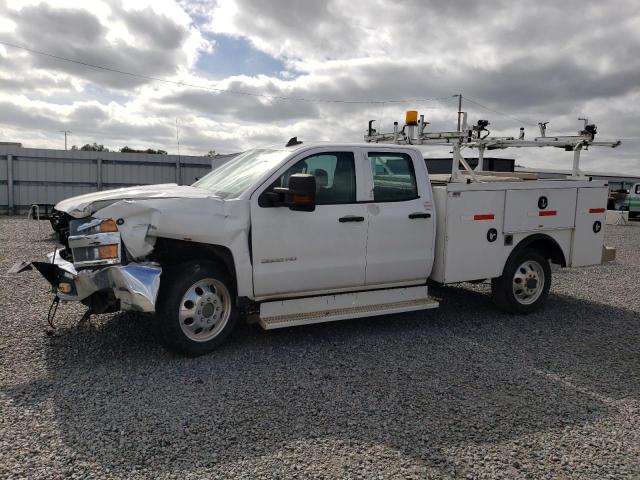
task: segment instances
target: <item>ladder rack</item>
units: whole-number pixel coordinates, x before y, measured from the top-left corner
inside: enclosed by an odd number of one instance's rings
[[[540,147],[555,147],[574,152],[572,174],[570,178],[580,179],[585,178],[579,168],[580,152],[590,146],[604,146],[614,148],[621,144],[620,140],[612,141],[594,141],[597,130],[596,124],[589,124],[586,118],[578,119],[584,121],[583,129],[573,136],[546,136],[546,122],[539,124],[541,136],[536,137],[532,140],[525,140],[524,127],[520,128],[519,137],[491,137],[487,127],[491,124],[486,120],[479,120],[475,126],[467,126],[467,114],[463,111],[463,123],[460,131],[428,132],[426,128],[428,124],[424,119],[424,115],[418,116],[417,110],[407,111],[404,126],[400,130],[398,122],[394,122],[393,132],[387,133],[378,133],[373,126],[375,120],[370,120],[364,141],[368,143],[379,143],[403,145],[430,145],[451,146],[453,155],[451,181],[469,181],[460,173],[459,164],[463,165],[473,181],[480,181],[475,173],[482,170],[484,154],[486,150],[513,148]],[[478,148],[478,165],[475,170],[470,167],[461,152],[465,148]]]

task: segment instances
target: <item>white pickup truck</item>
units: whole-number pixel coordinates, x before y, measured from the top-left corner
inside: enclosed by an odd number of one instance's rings
[[[52,221],[63,247],[49,255],[47,262],[32,262],[53,286],[58,299],[82,301],[92,314],[126,310],[156,313],[161,341],[171,349],[194,355],[209,352],[228,336],[241,314],[256,318],[265,329],[434,308],[439,304],[428,295],[428,280],[442,284],[491,279],[493,300],[499,309],[524,314],[541,308],[548,296],[551,280],[551,263],[570,268],[603,262],[603,231],[607,190],[605,182],[586,179],[540,180],[480,173],[458,182],[450,178],[430,179],[422,152],[413,145],[305,143],[294,141],[287,146],[249,150],[189,186],[153,185],[98,192],[67,199],[56,205]]]

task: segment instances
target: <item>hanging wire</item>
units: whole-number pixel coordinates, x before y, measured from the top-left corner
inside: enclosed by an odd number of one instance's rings
[[[443,100],[451,96],[430,98],[402,99],[366,100],[321,99],[280,95],[275,95],[211,87],[207,86],[172,80],[164,78],[135,73],[92,63],[76,60],[4,41],[0,41],[0,45],[8,46],[26,51],[30,53],[67,62],[131,77],[181,86],[200,89],[220,93],[224,93],[277,100],[308,102],[313,103],[357,104],[374,104],[424,102]]]
[[[514,116],[507,113],[496,110],[491,108],[465,96],[462,96],[462,98],[484,109],[502,116],[510,118],[519,122],[526,125],[534,127],[538,127],[538,125],[518,118]]]

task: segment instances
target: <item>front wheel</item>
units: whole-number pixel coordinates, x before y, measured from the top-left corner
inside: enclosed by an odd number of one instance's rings
[[[165,269],[162,275],[157,309],[161,342],[167,349],[194,356],[210,352],[223,342],[233,329],[237,320],[237,310],[233,285],[225,270],[213,263],[205,262],[189,262]]]
[[[500,309],[512,313],[531,313],[542,307],[546,301],[549,293],[551,282],[551,268],[548,260],[536,250],[526,249],[509,258],[501,277],[492,279],[492,297],[494,302]]]

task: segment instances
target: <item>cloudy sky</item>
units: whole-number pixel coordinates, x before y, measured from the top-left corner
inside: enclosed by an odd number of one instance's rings
[[[599,138],[623,138],[623,145],[617,149],[593,149],[583,155],[585,169],[640,173],[640,113],[640,3],[636,0],[584,1],[528,1],[330,0],[217,0],[56,1],[0,0],[0,40],[57,56],[134,74],[120,74],[0,45],[0,134],[2,141],[20,141],[26,146],[60,148],[65,144],[61,130],[71,130],[70,144],[101,143],[113,149],[124,146],[161,148],[176,153],[176,118],[180,127],[181,153],[232,152],[250,147],[283,142],[295,135],[305,140],[361,141],[368,119],[378,119],[383,130],[390,130],[393,120],[402,120],[404,109],[420,109],[435,131],[455,128],[457,101],[450,96],[459,93],[505,115],[496,114],[466,100],[463,106],[473,122],[482,117],[492,122],[492,133],[516,135],[523,125],[529,138],[537,134],[536,122],[550,121],[548,133],[572,134],[582,125],[576,118],[585,116],[599,125]],[[536,167],[570,168],[571,154],[550,149],[516,152],[519,163]],[[366,103],[334,102],[406,100],[410,102]],[[161,82],[150,77],[191,85]]]

